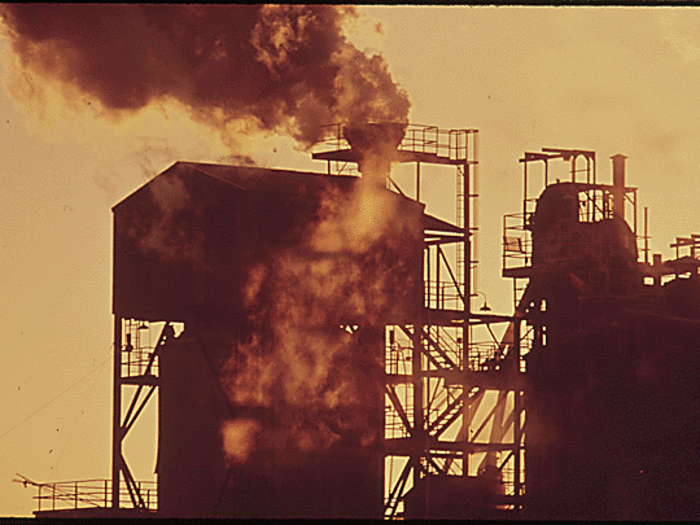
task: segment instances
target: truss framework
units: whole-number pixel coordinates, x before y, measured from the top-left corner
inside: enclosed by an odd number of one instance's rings
[[[473,259],[473,237],[477,230],[472,217],[476,202],[477,148],[477,129],[439,130],[433,127],[408,125],[405,139],[399,146],[398,162],[415,163],[416,200],[421,201],[421,163],[451,165],[456,168],[456,226],[461,235],[455,236],[452,230],[426,230],[424,248],[424,309],[413,324],[387,326],[385,336],[385,519],[405,516],[405,501],[410,494],[427,502],[431,500],[430,480],[437,475],[463,478],[462,489],[467,494],[470,478],[489,477],[495,479],[501,493],[490,502],[491,510],[521,512],[524,489],[524,435],[525,415],[523,343],[528,339],[521,336],[522,315],[502,316],[471,312],[472,298],[481,293],[473,290],[473,273],[477,264]],[[331,127],[327,141],[331,148],[313,157],[328,162],[329,175],[334,161],[338,174],[357,158],[343,141],[342,126]],[[388,183],[401,194],[407,195],[392,179]],[[501,339],[493,332],[492,325],[501,326]],[[425,504],[425,517],[429,517],[430,505]]]
[[[443,228],[437,223],[426,228],[424,240],[424,308],[412,324],[387,326],[385,330],[385,518],[401,517],[405,511],[405,499],[411,491],[420,491],[419,497],[430,500],[430,481],[435,476],[461,477],[466,481],[483,476],[497,479],[499,496],[490,502],[491,509],[521,513],[525,488],[525,424],[524,357],[532,335],[520,333],[524,314],[518,308],[512,317],[485,313],[486,305],[477,313],[472,311],[472,299],[482,292],[473,291],[473,238],[477,230],[472,216],[477,196],[475,191],[478,163],[476,156],[478,131],[474,129],[442,130],[432,126],[409,126],[399,149],[398,162],[415,163],[416,200],[420,201],[421,163],[453,166],[456,170],[456,225]],[[172,321],[151,322],[126,319],[115,313],[114,336],[113,448],[111,508],[120,508],[120,490],[125,486],[133,508],[147,508],[139,483],[135,481],[123,453],[123,442],[158,387],[158,355],[161,348],[174,334]],[[314,153],[313,158],[327,161],[329,174],[341,174],[358,157],[342,138],[342,125],[329,128],[325,151]],[[141,337],[153,328],[160,331],[154,345]],[[405,196],[400,187],[389,177],[388,184]],[[503,331],[499,338],[492,326]]]
[[[136,482],[123,453],[123,442],[149,402],[159,385],[158,364],[158,354],[167,341],[175,336],[172,322],[151,323],[143,320],[125,319],[118,315],[114,316],[113,409],[112,472],[110,487],[111,497],[108,505],[115,510],[129,505],[136,509],[155,510],[149,496],[145,498],[142,489],[142,482]],[[151,343],[151,336],[154,328],[158,334],[155,344]],[[129,497],[126,503],[120,494],[128,493]],[[105,495],[105,507],[108,500]]]

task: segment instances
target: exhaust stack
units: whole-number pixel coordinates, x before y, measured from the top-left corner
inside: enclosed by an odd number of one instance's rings
[[[627,157],[621,154],[617,154],[611,157],[613,164],[613,200],[613,208],[614,216],[625,219],[625,187],[626,183],[625,178],[625,161]]]
[[[359,155],[358,168],[364,178],[379,186],[384,186],[386,179],[390,173],[391,163],[396,161],[398,157],[398,148],[406,133],[406,124],[394,123],[365,123],[357,125],[344,126],[343,135],[353,150],[357,151]]]

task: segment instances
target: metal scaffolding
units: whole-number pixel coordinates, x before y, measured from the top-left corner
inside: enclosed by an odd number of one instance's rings
[[[159,384],[158,369],[158,353],[167,340],[173,337],[174,332],[171,323],[153,323],[156,330],[160,327],[160,333],[154,345],[151,340],[152,330],[150,322],[123,318],[116,312],[114,318],[113,412],[112,464],[111,495],[108,506],[114,509],[129,507],[139,509],[157,511],[157,498],[154,502],[143,494],[142,483],[134,479],[123,452],[123,442],[155,392]],[[123,496],[125,491],[130,497],[125,501]],[[123,414],[123,407],[129,406]]]
[[[443,174],[445,193],[455,191],[455,223],[423,214],[422,306],[409,322],[384,326],[384,518],[415,517],[505,517],[521,515],[525,490],[525,363],[523,353],[533,336],[522,330],[523,312],[518,308],[513,316],[491,314],[486,302],[476,312],[472,310],[473,299],[484,293],[474,283],[474,253],[478,131],[474,129],[442,130],[432,126],[407,125],[393,161],[414,164],[415,200],[421,203],[421,165],[430,164],[454,169],[454,182]],[[155,511],[159,501],[143,483],[135,480],[124,453],[124,442],[160,386],[159,354],[179,329],[177,315],[148,313],[152,305],[141,307],[130,299],[114,303],[113,412],[112,479],[100,485],[100,503],[117,514],[119,510]],[[327,161],[328,176],[348,174],[362,155],[345,140],[343,125],[326,127],[324,138],[312,158]],[[387,186],[407,198],[406,192],[388,175]],[[127,282],[129,293],[139,285]],[[137,281],[150,289],[150,282]]]
[[[485,302],[479,313],[471,311],[472,298],[484,293],[474,290],[473,238],[477,230],[473,217],[477,195],[475,190],[478,133],[476,129],[442,130],[432,126],[409,125],[398,149],[397,163],[415,163],[415,197],[421,201],[421,163],[454,166],[456,170],[456,224],[435,220],[424,228],[424,308],[413,324],[386,326],[385,379],[385,517],[434,517],[497,516],[509,511],[518,513],[522,507],[521,497],[524,492],[524,418],[520,318],[490,314]],[[345,141],[342,124],[327,128],[322,151],[314,154],[313,158],[328,161],[328,174],[345,172],[359,157]],[[436,502],[450,491],[469,504],[450,508]],[[490,326],[506,324],[505,334],[500,341]],[[402,195],[407,195],[389,176],[387,183]]]

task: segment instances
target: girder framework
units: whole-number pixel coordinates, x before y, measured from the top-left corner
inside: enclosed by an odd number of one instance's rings
[[[142,483],[135,480],[124,455],[123,444],[130,431],[148,404],[159,385],[158,364],[158,354],[167,341],[175,336],[172,322],[151,322],[143,320],[125,319],[116,313],[114,321],[113,408],[112,476],[110,486],[111,497],[108,506],[113,509],[128,508],[157,511],[149,498],[145,499],[141,489]],[[128,492],[128,503],[119,495]],[[151,340],[154,333],[158,334],[155,344]]]
[[[480,508],[471,508],[475,515],[508,510],[518,512],[522,509],[521,497],[524,492],[524,362],[521,357],[520,317],[489,315],[486,303],[479,313],[471,311],[472,299],[483,292],[474,290],[473,240],[477,229],[473,219],[477,194],[477,129],[441,130],[433,127],[409,125],[395,161],[415,163],[415,198],[421,200],[421,163],[451,165],[456,168],[456,224],[426,224],[424,239],[424,308],[413,324],[386,326],[385,377],[385,517],[430,517],[431,480],[446,477],[458,482],[458,491],[468,495],[471,481],[482,478],[495,479],[495,494]],[[328,173],[341,173],[359,159],[344,141],[342,125],[328,129],[327,150],[313,156],[328,162]],[[415,516],[406,507],[407,497],[427,502],[420,514]],[[503,327],[504,339],[499,340],[491,325]],[[387,184],[403,195],[407,194],[389,177]],[[441,490],[434,481],[435,495]],[[472,517],[462,513],[450,517]]]
[[[428,163],[455,168],[456,224],[425,215],[423,264],[424,294],[423,307],[411,323],[385,326],[384,516],[388,518],[406,516],[408,499],[427,502],[420,515],[429,518],[443,479],[455,480],[461,495],[473,492],[472,486],[486,479],[490,484],[489,499],[453,517],[468,517],[521,512],[524,492],[525,434],[524,355],[528,334],[521,334],[522,314],[517,311],[514,316],[492,315],[485,303],[478,312],[472,311],[472,299],[484,294],[474,284],[475,261],[473,257],[477,167],[477,129],[443,130],[428,126],[408,126],[406,136],[398,149],[397,162],[415,163],[415,200],[421,201],[421,164]],[[115,311],[112,508],[119,508],[119,491],[125,487],[134,508],[144,508],[144,499],[123,454],[123,442],[158,388],[158,351],[173,335],[174,320],[146,321],[125,319]],[[343,139],[342,127],[333,127],[325,151],[314,153],[313,158],[327,161],[329,175],[344,173],[359,158]],[[406,192],[388,176],[387,185],[406,197]],[[158,331],[155,344],[140,338],[142,334]]]

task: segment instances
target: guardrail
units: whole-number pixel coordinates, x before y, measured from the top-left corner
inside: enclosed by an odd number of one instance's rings
[[[532,243],[531,232],[523,226],[525,222],[522,213],[504,215],[503,232],[503,269],[515,267],[525,267],[531,265],[532,249]],[[528,220],[533,214],[528,214]]]
[[[473,145],[470,149],[469,140],[469,135],[476,133],[476,130],[466,129],[440,129],[434,126],[407,124],[404,137],[398,148],[399,151],[430,154],[442,158],[447,158],[453,161],[467,160],[468,155],[473,153]],[[338,124],[321,126],[321,136],[316,146],[322,151],[349,149],[350,146],[344,135],[345,124]],[[384,124],[397,124],[374,121],[368,121],[367,124],[379,125]]]
[[[107,508],[112,506],[111,489],[112,481],[105,479],[90,479],[92,480],[69,481],[50,483],[34,483],[38,489],[38,495],[33,497],[37,502],[38,512],[90,508]],[[150,511],[156,511],[158,503],[157,492],[157,483],[153,481],[139,481],[136,485],[144,503],[146,509]],[[126,486],[121,486],[119,493],[119,508],[128,508],[133,506],[130,494]]]

